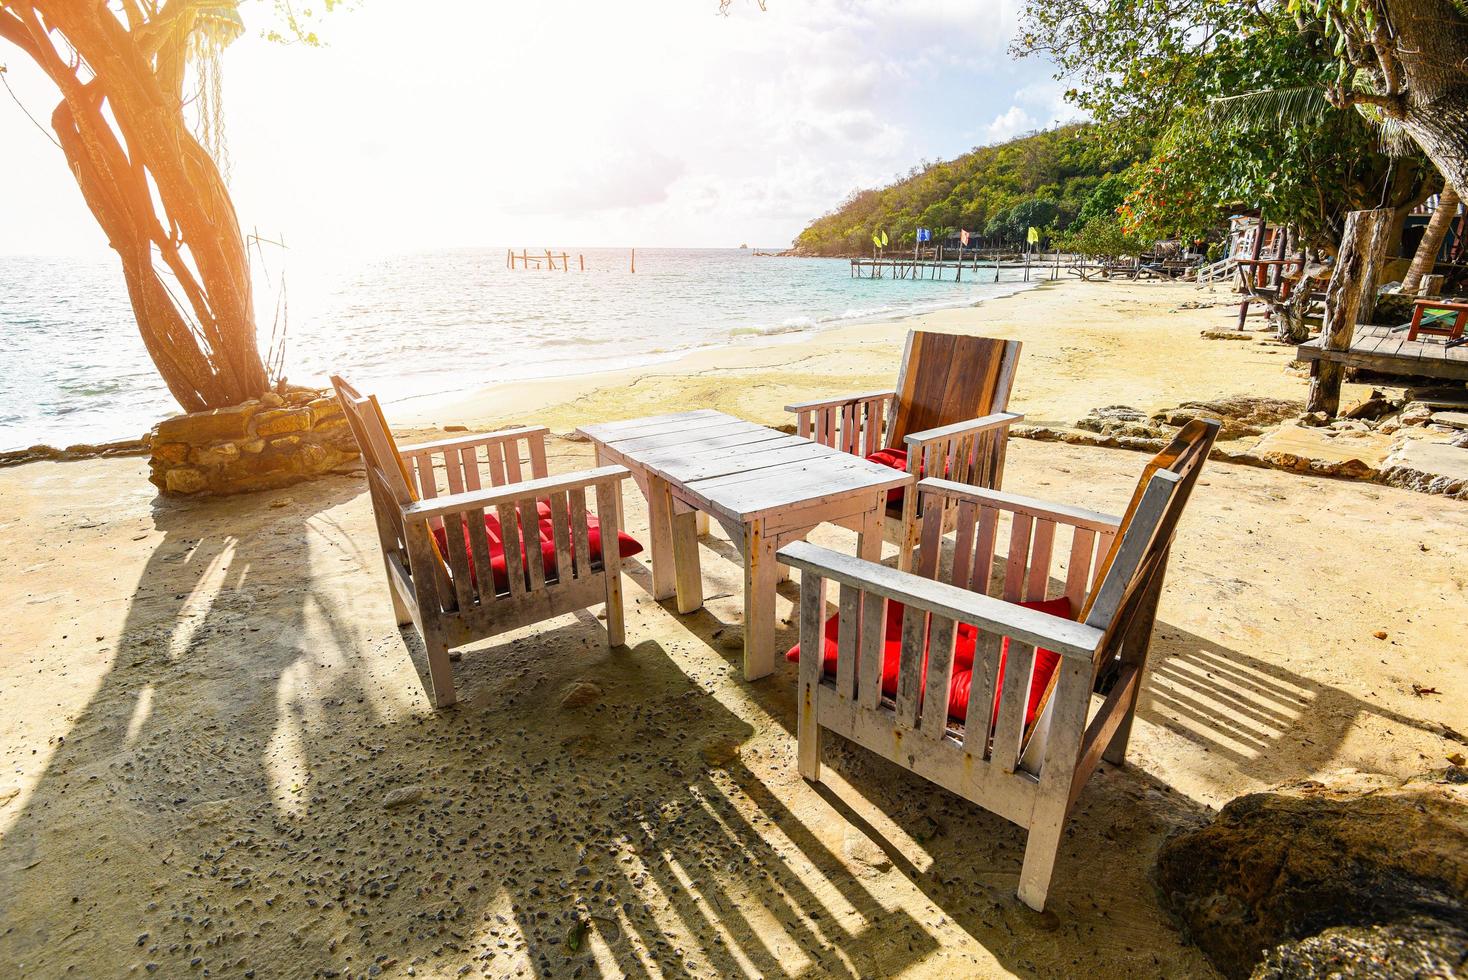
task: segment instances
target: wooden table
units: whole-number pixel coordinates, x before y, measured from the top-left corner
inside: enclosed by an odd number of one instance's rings
[[[747,680],[767,676],[775,667],[776,585],[782,574],[774,556],[778,547],[803,537],[825,521],[858,531],[858,555],[879,561],[887,491],[913,484],[911,475],[797,436],[789,435],[710,409],[583,426],[577,431],[595,444],[598,460],[626,466],[648,500],[653,593],[659,601],[675,596],[680,614],[701,609],[703,597],[697,538],[700,513],[719,522],[744,557],[744,669]]]

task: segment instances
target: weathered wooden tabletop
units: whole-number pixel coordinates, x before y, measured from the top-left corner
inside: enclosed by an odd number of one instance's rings
[[[880,558],[882,516],[888,490],[912,484],[912,475],[797,436],[789,435],[713,410],[703,410],[585,426],[577,430],[595,444],[600,459],[626,466],[648,499],[654,598],[661,600],[677,594],[679,612],[687,613],[702,607],[702,594],[694,515],[701,512],[720,522],[741,552],[745,567],[745,674],[750,680],[771,673],[774,664],[775,594],[780,572],[773,553],[781,545],[805,536],[814,526],[828,521],[859,532],[859,554]]]
[[[724,522],[746,523],[829,497],[896,488],[912,482],[907,474],[798,436],[790,435],[713,410],[696,411],[585,426],[577,430],[610,456],[668,481],[690,504]]]

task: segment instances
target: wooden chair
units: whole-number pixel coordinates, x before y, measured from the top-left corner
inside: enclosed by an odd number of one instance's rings
[[[456,701],[449,649],[605,602],[608,643],[616,647],[625,641],[620,559],[642,549],[636,541],[619,533],[620,483],[630,475],[624,467],[608,466],[552,477],[547,474],[543,426],[457,437],[398,449],[375,397],[364,397],[340,377],[331,378],[362,453],[391,594],[399,626],[415,625],[426,647],[432,702],[441,708]],[[595,490],[596,518],[588,512],[588,490]],[[605,560],[602,542],[617,542]]]
[[[1068,812],[1101,758],[1120,765],[1124,758],[1175,527],[1219,429],[1217,422],[1194,420],[1147,466],[1123,518],[938,479],[920,482],[925,507],[916,575],[798,541],[780,549],[778,559],[801,570],[798,747],[798,768],[806,779],[820,779],[820,732],[833,731],[1029,830],[1017,895],[1036,910],[1043,909]],[[951,572],[939,580],[943,512],[952,507],[958,512]],[[1116,666],[1118,677],[1098,708],[1092,709],[1096,674]],[[826,620],[826,580],[840,583],[839,608],[834,624]],[[1008,551],[994,576],[996,547],[1003,530]],[[1064,555],[1066,568],[1052,577],[1056,557]],[[823,648],[823,658],[803,653]]]
[[[934,475],[979,488],[1000,489],[1009,427],[1024,416],[1007,410],[1021,347],[1020,341],[917,331],[909,331],[895,389],[785,406],[797,419],[797,433],[826,445],[919,475]],[[899,567],[909,569],[920,514],[915,494],[894,491],[890,497],[883,536],[900,546]]]

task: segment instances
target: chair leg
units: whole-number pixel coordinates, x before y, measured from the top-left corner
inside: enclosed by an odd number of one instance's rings
[[[435,629],[428,629],[423,638],[427,654],[431,687],[430,695],[434,708],[440,709],[450,706],[457,701],[451,664],[448,654],[448,647],[441,633]]]
[[[821,773],[820,753],[821,739],[821,730],[814,717],[814,708],[813,697],[815,693],[807,684],[801,682],[799,693],[800,708],[797,725],[797,766],[799,774],[805,779],[814,782],[819,782]]]
[[[625,617],[622,588],[620,560],[611,568],[606,570],[606,624],[608,643],[610,647],[619,647],[625,645]]]
[[[1056,800],[1039,800],[1036,805],[1027,840],[1017,894],[1022,903],[1036,911],[1043,911],[1063,835],[1068,799],[1061,798]]]
[[[405,627],[413,625],[412,613],[409,607],[390,578],[388,584],[388,589],[392,600],[396,622],[399,627]]]

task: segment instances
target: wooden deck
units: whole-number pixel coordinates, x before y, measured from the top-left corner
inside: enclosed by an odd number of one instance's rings
[[[1408,342],[1406,329],[1395,330],[1388,326],[1359,325],[1348,351],[1322,351],[1319,337],[1298,346],[1297,353],[1301,361],[1328,360],[1387,374],[1429,377],[1468,381],[1468,343],[1449,348],[1440,336]]]

